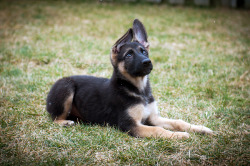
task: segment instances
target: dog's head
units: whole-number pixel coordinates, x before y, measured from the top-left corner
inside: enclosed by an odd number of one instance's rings
[[[128,76],[135,77],[141,77],[145,76],[149,74],[153,68],[153,66],[150,59],[149,58],[148,54],[149,48],[149,44],[147,40],[147,33],[142,23],[137,19],[135,19],[133,23],[133,28],[131,28],[116,42],[112,48],[111,55],[111,62],[115,69],[116,68],[123,74],[130,75]]]

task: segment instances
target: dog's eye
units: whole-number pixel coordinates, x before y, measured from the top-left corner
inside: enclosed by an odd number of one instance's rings
[[[128,55],[127,53],[125,57],[127,58],[131,58],[132,56],[132,54],[128,53]]]
[[[143,50],[140,52],[144,55],[147,55],[147,52],[144,50]]]

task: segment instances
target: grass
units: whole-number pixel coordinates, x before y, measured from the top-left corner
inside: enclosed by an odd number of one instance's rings
[[[211,8],[171,7],[164,5],[103,3],[73,1],[0,1],[0,8],[0,93],[0,165],[148,165],[248,165],[250,160],[249,137],[250,123],[249,119],[250,107],[249,95],[250,91],[250,35],[249,11]],[[110,77],[112,73],[112,68],[109,58],[110,48],[114,43],[131,25],[134,18],[139,18],[144,24],[148,32],[151,49],[150,53],[154,68],[150,78],[154,96],[157,100],[162,116],[177,119],[182,119],[191,123],[204,125],[216,131],[216,136],[205,136],[197,134],[191,134],[191,138],[187,140],[175,140],[144,138],[133,138],[112,127],[81,125],[65,128],[53,124],[45,109],[45,102],[46,96],[52,84],[58,79],[65,76],[81,74],[87,74],[95,76]]]

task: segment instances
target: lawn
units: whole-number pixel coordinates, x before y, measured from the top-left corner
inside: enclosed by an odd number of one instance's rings
[[[214,8],[174,7],[165,5],[137,4],[99,3],[95,1],[90,3],[78,1],[0,1],[0,150],[0,165],[249,165],[250,159],[250,67],[250,10],[238,10]],[[58,79],[65,76],[84,74],[103,77],[111,77],[112,69],[109,56],[111,47],[118,38],[122,36],[131,25],[135,18],[140,19],[144,24],[148,32],[150,45],[150,57],[155,67],[150,76],[153,93],[158,103],[161,115],[167,117],[175,119],[182,119],[190,123],[204,125],[215,131],[216,135],[209,136],[191,133],[191,138],[185,140],[175,140],[131,137],[113,127],[81,124],[71,127],[61,127],[53,123],[45,109],[46,97],[52,84]]]

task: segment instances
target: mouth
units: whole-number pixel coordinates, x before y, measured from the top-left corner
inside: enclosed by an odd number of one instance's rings
[[[153,67],[150,67],[150,68],[143,70],[145,71],[145,75],[151,74],[149,73],[152,71]]]
[[[134,76],[141,76],[139,77],[144,76],[145,76],[151,73],[151,72],[153,68],[153,66],[149,66],[151,67],[144,68],[142,71],[138,72],[135,73]]]
[[[148,66],[143,70],[150,73],[153,69],[153,65],[152,64]]]

